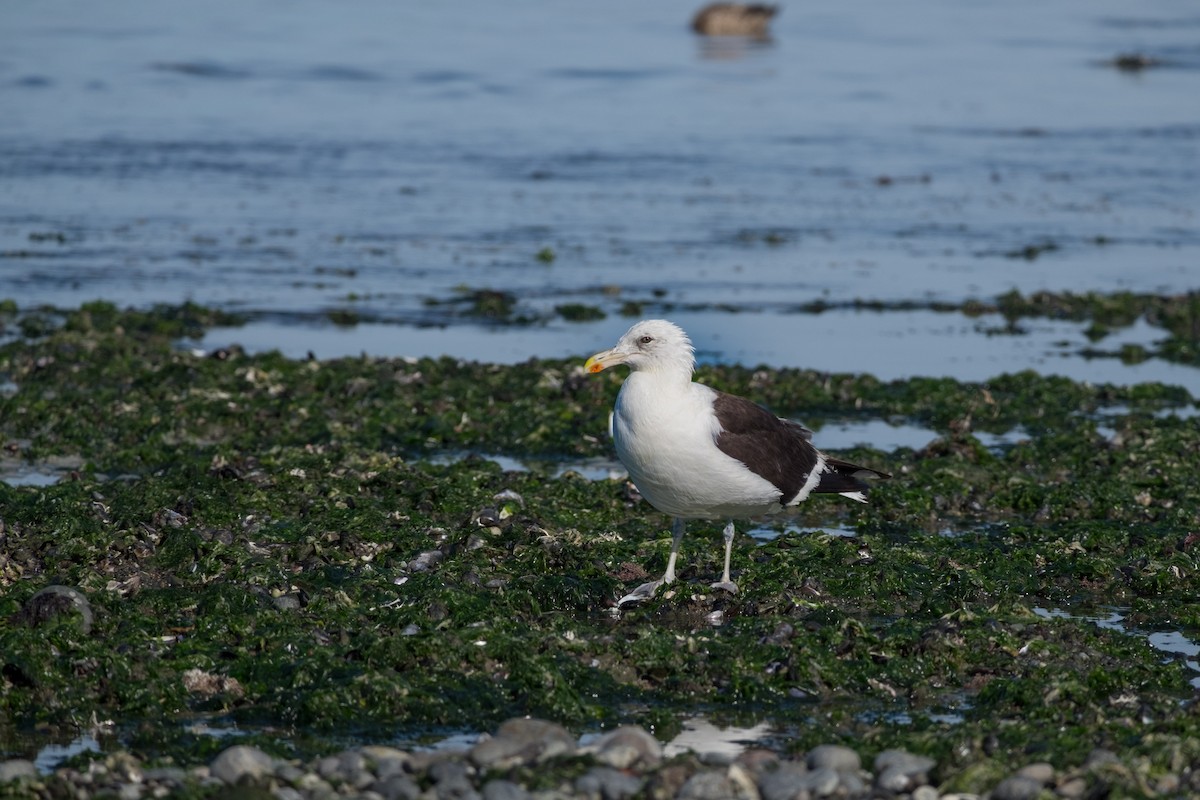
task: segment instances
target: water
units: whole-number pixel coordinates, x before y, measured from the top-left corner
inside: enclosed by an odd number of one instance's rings
[[[1174,658],[1178,658],[1188,670],[1197,674],[1190,681],[1191,685],[1200,690],[1200,643],[1186,637],[1181,631],[1175,630],[1148,631],[1128,624],[1126,620],[1129,608],[1106,608],[1103,613],[1075,613],[1056,608],[1050,609],[1035,607],[1032,611],[1040,618],[1051,619],[1084,620],[1100,628],[1144,638],[1151,647]]]
[[[982,321],[923,311],[798,313],[810,301],[954,302],[1019,289],[1179,292],[1197,288],[1199,128],[1194,111],[1200,73],[1200,12],[1183,0],[1134,9],[1119,0],[994,4],[923,0],[900,8],[882,1],[786,6],[768,44],[703,42],[686,29],[697,2],[619,0],[586,8],[516,0],[502,9],[474,0],[448,7],[368,1],[347,10],[310,0],[224,0],[178,8],[137,0],[110,7],[73,0],[7,3],[0,14],[0,137],[0,297],[67,307],[101,297],[124,305],[193,300],[251,314],[251,328],[209,335],[205,347],[235,341],[294,354],[442,355],[510,362],[534,356],[582,355],[608,345],[630,321],[617,314],[628,301],[683,322],[710,360],[971,379],[1024,368],[1116,383],[1162,380],[1200,389],[1195,370],[1153,360],[1134,366],[1080,358],[1081,326],[1034,321],[1027,336],[990,337]],[[518,329],[464,316],[463,287],[510,291],[532,326]],[[564,303],[594,304],[609,315],[598,322],[566,323],[554,310]],[[1143,52],[1164,65],[1131,74],[1111,65],[1124,52]],[[346,329],[318,323],[333,310],[366,322]],[[1140,341],[1162,334],[1148,326],[1131,334]]]

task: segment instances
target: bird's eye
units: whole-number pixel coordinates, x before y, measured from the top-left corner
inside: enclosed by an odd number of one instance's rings
[[[653,341],[653,337],[648,335],[641,337],[640,342],[642,344],[648,344]]]

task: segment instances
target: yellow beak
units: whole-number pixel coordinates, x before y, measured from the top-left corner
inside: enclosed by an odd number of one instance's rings
[[[610,349],[593,355],[585,361],[584,367],[588,372],[593,374],[598,373],[610,367],[625,363],[625,355],[614,350],[616,349]]]

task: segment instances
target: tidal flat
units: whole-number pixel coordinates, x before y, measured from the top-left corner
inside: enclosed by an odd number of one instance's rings
[[[681,554],[681,581],[649,603],[617,610],[613,600],[666,562],[670,524],[623,480],[505,469],[474,452],[575,463],[611,455],[606,422],[622,375],[584,375],[580,358],[494,365],[439,358],[300,360],[227,348],[206,353],[181,344],[232,319],[192,305],[133,312],[95,303],[25,318],[13,304],[2,308],[13,334],[0,350],[0,440],[5,468],[49,471],[53,479],[0,490],[0,755],[31,757],[34,742],[68,741],[84,729],[147,762],[189,764],[211,758],[230,744],[195,723],[238,729],[238,740],[282,757],[310,758],[357,744],[387,744],[493,730],[502,721],[527,714],[596,733],[628,722],[667,740],[697,713],[720,724],[770,724],[770,747],[792,755],[829,742],[848,745],[867,759],[893,747],[933,757],[941,790],[982,791],[1031,760],[1072,769],[1099,747],[1119,756],[1106,785],[1116,796],[1137,795],[1164,773],[1178,775],[1200,763],[1199,673],[1184,655],[1152,647],[1145,631],[1170,631],[1194,642],[1200,637],[1200,438],[1195,399],[1179,387],[1094,385],[1022,371],[976,384],[947,379],[879,380],[868,375],[706,365],[697,378],[817,427],[829,421],[902,420],[935,434],[923,447],[838,452],[894,473],[865,506],[825,499],[807,502],[769,542],[738,536],[733,554],[737,596],[708,589],[720,570],[720,523],[692,523]],[[90,624],[72,599],[41,613],[30,600],[51,584],[82,592]],[[1127,629],[1096,626],[1087,617],[1117,609]]]

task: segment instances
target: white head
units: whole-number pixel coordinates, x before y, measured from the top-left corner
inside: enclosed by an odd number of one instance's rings
[[[635,371],[678,373],[690,379],[694,369],[694,348],[688,336],[680,327],[666,320],[645,320],[635,324],[621,337],[613,348],[591,356],[584,365],[589,372],[595,373],[620,364],[625,364]]]

